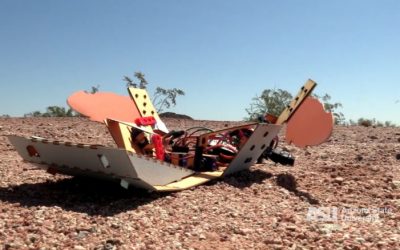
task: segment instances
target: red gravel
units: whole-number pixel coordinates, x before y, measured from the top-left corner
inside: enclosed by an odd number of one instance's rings
[[[400,161],[398,157],[400,150],[400,128],[335,127],[331,140],[321,146],[302,150],[284,144],[296,157],[295,168],[282,167],[269,162],[252,167],[250,171],[245,171],[199,187],[171,194],[149,193],[135,189],[126,191],[113,183],[48,174],[28,163],[24,163],[4,135],[15,134],[25,136],[34,135],[56,140],[99,144],[115,146],[104,125],[81,118],[13,118],[0,120],[0,212],[0,246],[5,249],[226,249],[369,249],[373,248],[400,249]],[[169,128],[187,128],[193,126],[206,126],[214,129],[241,124],[236,122],[220,122],[165,119]],[[325,222],[307,219],[307,214],[310,207],[338,208],[338,220]],[[355,213],[351,215],[347,209],[351,209]],[[382,208],[378,213],[372,209]]]

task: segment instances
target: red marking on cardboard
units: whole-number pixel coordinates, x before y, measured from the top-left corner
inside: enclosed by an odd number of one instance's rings
[[[154,146],[155,150],[156,158],[163,161],[164,159],[164,155],[165,153],[162,141],[162,137],[161,136],[157,134],[153,134],[152,137],[152,142]]]
[[[136,125],[139,126],[149,126],[147,125],[153,126],[156,122],[155,118],[152,116],[147,116],[149,117],[144,117],[136,118],[135,121]]]

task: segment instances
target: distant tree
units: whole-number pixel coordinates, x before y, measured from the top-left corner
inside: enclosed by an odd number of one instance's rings
[[[39,111],[35,111],[28,113],[24,114],[24,117],[41,117],[44,115]]]
[[[177,97],[181,95],[185,95],[185,92],[183,90],[175,88],[171,89],[166,89],[159,87],[157,87],[153,95],[153,102],[156,109],[158,113],[160,113],[164,111],[164,110],[176,105],[176,101]],[[124,76],[123,80],[126,82],[126,86],[128,87],[132,87],[137,88],[146,89],[148,84],[147,80],[145,79],[145,75],[141,72],[139,71],[134,73],[134,77],[140,82],[138,83],[137,84],[134,80],[127,76]]]
[[[90,93],[93,94],[97,93],[99,91],[100,85],[95,85],[97,86],[92,86],[91,89]]]
[[[73,117],[74,115],[74,113],[72,109],[71,108],[67,109],[65,107],[55,106],[49,106],[48,108],[47,106],[47,111],[44,115],[48,116],[49,117]]]
[[[358,125],[362,126],[367,127],[373,126],[374,122],[374,120],[373,119],[359,118],[357,122],[358,124]]]
[[[375,126],[378,127],[384,127],[384,123],[380,121],[376,121]]]
[[[94,94],[98,92],[100,88],[100,85],[95,85],[97,86],[91,86],[91,89],[89,90],[85,90],[86,93]]]
[[[142,89],[146,89],[148,83],[146,79],[145,80],[145,75],[141,72],[139,71],[134,73],[134,77],[138,80],[139,80],[139,84],[135,83],[130,77],[126,76],[124,76],[123,80],[126,82],[127,86],[127,87],[131,87],[138,88],[138,86]]]
[[[0,116],[2,118],[10,118],[10,115],[6,114],[4,114]]]
[[[323,95],[322,97],[318,95],[314,94],[313,96],[317,98],[323,102],[324,108],[327,111],[332,113],[334,117],[335,121],[335,124],[340,125],[344,125],[345,121],[345,118],[343,113],[341,112],[339,112],[336,110],[343,107],[341,103],[338,102],[334,103],[331,102],[331,96],[327,94]]]
[[[70,108],[66,109],[65,107],[55,106],[49,106],[46,108],[46,112],[43,113],[39,111],[29,112],[31,113],[24,114],[24,117],[69,117],[80,116]]]
[[[249,108],[245,109],[248,115],[244,120],[251,121],[257,120],[261,116],[262,116],[266,113],[268,113],[275,116],[279,116],[288,104],[289,105],[293,97],[288,91],[280,89],[265,89],[260,96],[253,97]]]
[[[353,126],[357,125],[357,122],[351,119],[349,121],[349,125],[352,126]]]
[[[183,90],[175,88],[171,89],[166,89],[159,87],[157,87],[155,92],[153,96],[154,100],[153,101],[158,113],[160,113],[164,111],[164,110],[176,105],[176,99],[178,95],[185,95],[185,93]]]
[[[387,121],[383,122],[379,121],[374,118],[370,119],[366,118],[359,118],[357,122],[357,125],[368,127],[372,126],[375,127],[397,127],[397,125],[396,124],[391,122],[392,121]]]
[[[390,121],[385,121],[384,125],[385,123],[385,127],[396,127],[396,125]]]

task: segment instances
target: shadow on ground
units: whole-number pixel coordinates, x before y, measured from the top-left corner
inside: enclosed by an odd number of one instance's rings
[[[174,193],[160,193],[154,192],[150,193],[146,190],[134,188],[128,190],[124,189],[117,183],[99,180],[91,178],[73,177],[55,181],[49,181],[41,183],[25,184],[0,188],[0,200],[5,202],[18,203],[22,206],[30,207],[35,206],[58,206],[65,210],[101,216],[112,216],[119,213],[135,209],[140,206],[166,196],[174,195]],[[220,181],[241,189],[257,183],[261,183],[266,179],[273,177],[273,174],[259,170],[245,170],[210,182],[206,185],[213,185]]]
[[[238,188],[244,188],[249,187],[254,184],[260,184],[266,179],[272,178],[273,176],[271,173],[260,170],[249,170],[247,169],[230,175],[223,178],[224,179],[215,180],[216,182],[218,181],[222,181],[228,184]]]
[[[277,184],[278,185],[286,189],[294,194],[301,199],[309,203],[309,204],[316,205],[320,204],[319,200],[313,197],[310,193],[302,191],[297,189],[297,183],[296,179],[293,175],[285,173],[284,174],[280,174],[276,176],[276,180]]]
[[[75,177],[61,180],[54,182],[50,181],[41,183],[25,184],[0,188],[0,200],[12,203],[18,203],[22,206],[30,207],[33,206],[58,206],[66,210],[77,212],[85,213],[89,215],[110,216],[123,212],[135,209],[140,206],[144,205],[169,194],[165,193],[150,193],[145,190],[137,189],[132,188],[128,190],[122,188],[116,183],[87,178],[79,178]]]

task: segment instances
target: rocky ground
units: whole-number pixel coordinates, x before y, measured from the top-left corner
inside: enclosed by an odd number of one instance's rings
[[[295,167],[287,168],[268,162],[254,166],[250,171],[241,172],[212,183],[176,193],[149,193],[135,189],[126,191],[116,184],[49,174],[22,160],[4,135],[14,134],[26,136],[34,135],[56,140],[99,144],[115,146],[104,125],[81,118],[11,118],[0,120],[0,247],[6,249],[212,249],[400,249],[400,128],[346,127],[336,127],[330,141],[318,147],[301,149],[285,145],[296,157]],[[165,119],[169,128],[187,128],[193,126],[204,126],[215,128],[234,125],[239,123]],[[317,208],[332,216],[315,218]]]

